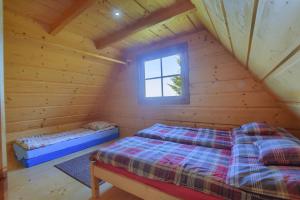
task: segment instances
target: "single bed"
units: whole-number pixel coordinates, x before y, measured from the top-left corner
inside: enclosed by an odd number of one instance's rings
[[[13,145],[14,150],[16,158],[26,167],[31,167],[44,162],[76,152],[89,147],[109,141],[115,139],[119,137],[119,132],[118,128],[115,127],[111,128],[107,128],[103,130],[94,130],[83,128],[76,129],[55,134],[46,135],[42,135],[27,137],[18,139]]]
[[[265,169],[264,174],[260,173],[260,178],[250,184],[251,178],[251,171],[242,179],[243,172],[241,169],[238,174],[231,170],[232,165],[240,167],[239,170],[250,163],[232,162],[232,158],[235,157],[230,150],[183,144],[160,140],[138,137],[128,137],[114,143],[106,147],[100,149],[96,154],[91,157],[92,193],[92,199],[99,199],[99,188],[98,181],[104,180],[116,186],[140,197],[144,199],[192,199],[191,196],[196,199],[225,199],[236,200],[245,199],[249,200],[270,199],[299,199],[300,195],[300,191],[294,190],[286,190],[287,186],[299,185],[299,181],[287,176],[276,183],[276,175],[272,176],[267,176],[271,169]],[[271,180],[275,181],[273,185],[282,186],[274,192],[274,188],[263,187],[265,190],[257,190],[257,187],[265,186]],[[249,184],[245,187],[246,184],[243,185],[243,180],[247,180]],[[237,182],[235,178],[242,181]],[[240,151],[234,150],[235,153]],[[300,169],[297,173],[299,176]],[[282,169],[278,168],[279,172]]]
[[[231,149],[232,145],[232,135],[231,131],[211,129],[207,128],[194,128],[188,127],[170,126],[162,124],[157,123],[152,126],[142,130],[138,131],[135,135],[136,136],[149,138],[168,141],[180,143],[193,145],[197,145],[209,147],[223,149]]]

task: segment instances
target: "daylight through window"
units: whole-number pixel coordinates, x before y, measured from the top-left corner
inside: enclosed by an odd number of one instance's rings
[[[163,103],[187,103],[188,97],[188,82],[187,59],[186,44],[183,44],[155,51],[145,55],[140,58],[139,66],[140,70],[140,82],[143,84],[139,84],[143,88],[140,88],[141,92],[140,99],[150,102]]]

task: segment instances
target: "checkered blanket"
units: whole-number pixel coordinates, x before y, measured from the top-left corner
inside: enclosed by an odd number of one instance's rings
[[[232,140],[233,144],[251,144],[259,140],[272,139],[282,139],[287,138],[295,140],[299,140],[297,138],[283,128],[278,128],[276,129],[278,131],[268,135],[264,135],[256,134],[258,135],[250,134],[250,135],[238,128],[232,130]]]
[[[254,143],[258,147],[259,151],[259,160],[266,165],[287,165],[292,166],[290,165],[300,166],[300,144],[292,140],[286,139],[270,139],[266,140],[261,140]]]
[[[248,123],[241,126],[240,129],[247,133],[249,135],[271,135],[276,132],[277,132],[277,128],[275,127],[273,127],[265,123],[255,122],[250,122],[252,123]]]
[[[226,149],[231,149],[232,145],[231,133],[230,131],[226,131],[204,128],[195,128],[183,127],[169,126],[161,124],[155,124],[150,127],[143,130],[138,131],[135,135],[137,136],[155,139],[170,141],[179,143],[197,145],[215,148]]]
[[[255,145],[251,144],[235,144],[232,149],[232,163],[229,168],[227,179],[227,183],[231,185],[250,192],[271,196],[275,198],[292,199],[300,199],[300,167],[284,166],[266,166],[259,162],[259,153],[258,149]]]
[[[226,184],[226,178],[231,159],[231,151],[224,149],[218,149],[199,146],[189,145],[160,140],[138,137],[129,137],[118,141],[106,147],[101,148],[91,159],[125,169],[134,174],[151,179],[167,182],[186,187],[209,194],[218,196],[224,199],[231,200],[248,200],[271,199],[264,196],[248,193]]]

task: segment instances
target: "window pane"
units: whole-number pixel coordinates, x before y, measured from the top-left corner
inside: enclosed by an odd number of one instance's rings
[[[181,73],[180,59],[180,55],[176,54],[178,55],[174,55],[162,58],[162,66],[163,76],[179,74]]]
[[[163,96],[180,96],[182,93],[182,80],[181,76],[173,76],[175,77],[171,77],[163,78]]]
[[[145,78],[146,78],[160,77],[161,76],[160,59],[155,59],[157,60],[153,60],[145,61],[144,65],[145,69]]]
[[[162,95],[161,80],[159,77],[158,79],[154,79],[148,80],[145,81],[145,89],[146,97],[161,97]]]

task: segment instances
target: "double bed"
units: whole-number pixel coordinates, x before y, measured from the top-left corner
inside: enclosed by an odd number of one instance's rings
[[[300,199],[300,167],[296,166],[265,166],[259,160],[259,154],[255,145],[251,144],[251,142],[239,144],[241,134],[237,131],[221,131],[180,127],[174,127],[158,124],[138,132],[135,136],[122,139],[106,147],[99,149],[91,158],[92,199],[99,199],[99,181],[103,180],[108,182],[143,199],[164,199],[168,200],[175,199],[201,199],[209,200],[216,199],[250,200],[269,199]],[[280,132],[280,134],[268,137],[287,138],[297,139],[287,133]],[[221,135],[226,140],[220,139]]]

